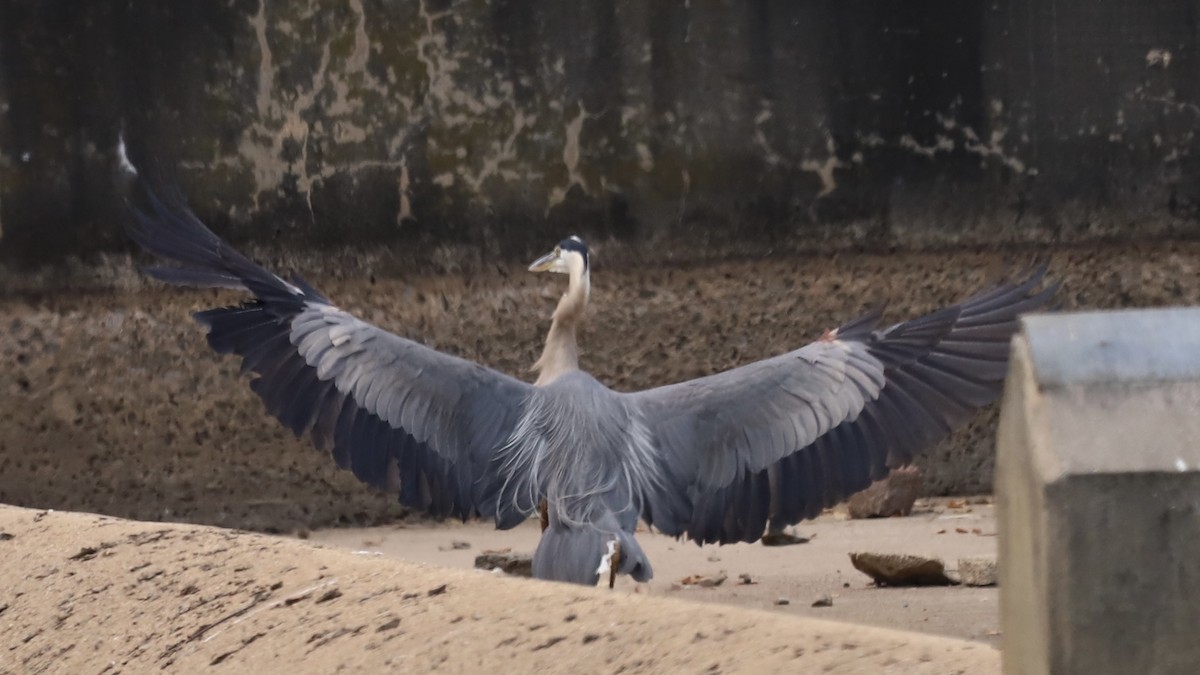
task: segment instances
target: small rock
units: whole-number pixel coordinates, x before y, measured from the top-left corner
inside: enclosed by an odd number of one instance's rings
[[[532,555],[527,553],[515,553],[508,551],[484,551],[475,557],[474,566],[479,569],[490,570],[500,570],[509,575],[517,576],[532,577]]]
[[[833,601],[832,596],[828,594],[824,594],[815,599],[812,604],[812,607],[829,607],[833,606]]]
[[[753,581],[750,575],[745,573],[739,574],[739,584],[744,585],[753,585],[758,582]]]
[[[691,575],[682,579],[679,583],[683,585],[691,585],[708,588],[720,586],[728,578],[724,571],[712,576],[698,575]]]
[[[784,606],[790,604],[790,600],[785,597],[780,597],[775,600],[774,604],[778,606]]]
[[[870,486],[850,497],[847,504],[849,517],[856,519],[901,516],[909,516],[923,485],[923,473],[917,466],[909,465],[892,471],[890,475],[874,483]]]
[[[801,544],[809,542],[811,538],[802,536],[780,530],[778,531],[768,531],[761,539],[763,546],[785,546]]]
[[[440,551],[457,550],[466,550],[471,548],[471,546],[468,542],[460,541],[452,541],[449,546],[440,546],[438,547]]]
[[[991,557],[975,557],[973,558],[959,558],[958,563],[958,573],[962,584],[968,586],[992,586],[998,584],[998,572],[996,559]]]
[[[855,568],[871,577],[879,585],[951,585],[955,582],[946,575],[943,561],[936,558],[905,554],[884,554],[865,552],[850,553],[851,562]]]

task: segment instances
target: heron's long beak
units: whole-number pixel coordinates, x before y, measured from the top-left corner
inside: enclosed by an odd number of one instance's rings
[[[539,258],[530,265],[528,270],[534,272],[561,271],[564,266],[560,251],[555,250]]]

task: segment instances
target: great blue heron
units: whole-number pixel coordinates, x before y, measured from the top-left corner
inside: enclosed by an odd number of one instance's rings
[[[575,330],[584,316],[590,289],[589,249],[580,238],[566,238],[528,269],[567,275],[567,289],[556,307],[533,385],[477,364],[432,349],[356,319],[299,278],[282,279],[233,249],[184,208],[168,207],[151,195],[129,232],[142,247],[181,266],[147,270],[156,278],[178,284],[242,289],[255,296],[243,304],[197,312],[213,350],[242,356],[242,370],[257,374],[250,384],[272,414],[298,436],[308,433],[317,448],[330,448],[338,465],[377,489],[398,491],[400,503],[438,516],[491,517],[504,530],[540,513],[543,532],[533,560],[534,577],[592,585],[606,575],[611,586],[618,572],[646,582],[653,571],[634,534],[639,518],[663,533],[701,543],[754,542],[762,536],[769,519],[773,528],[810,518],[909,461],[915,452],[943,437],[1000,393],[1017,314],[1043,306],[1055,289],[1035,291],[1045,270],[911,321],[879,329],[880,311],[869,313],[792,352],[694,380],[631,393],[613,391],[579,368]]]

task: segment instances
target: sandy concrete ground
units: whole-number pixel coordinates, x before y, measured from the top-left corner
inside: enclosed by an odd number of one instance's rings
[[[850,521],[840,512],[831,512],[792,529],[798,534],[812,537],[808,543],[783,547],[768,547],[758,544],[700,547],[655,533],[643,532],[637,536],[655,568],[655,578],[649,584],[637,584],[625,577],[617,582],[618,592],[677,598],[770,611],[782,615],[842,620],[898,629],[918,631],[999,644],[998,589],[958,587],[876,588],[868,577],[851,566],[848,553],[855,551],[932,555],[942,558],[952,571],[961,557],[996,555],[994,508],[985,497],[972,500],[942,499],[921,500],[911,517]],[[371,528],[321,530],[309,535],[315,541],[359,551],[377,552],[410,561],[466,569],[473,568],[475,556],[485,550],[534,551],[539,535],[538,523],[531,521],[509,532],[497,532],[489,523],[403,524]],[[715,577],[724,573],[728,579],[716,588],[678,583],[691,575]],[[813,601],[824,594],[833,597],[833,607],[812,607]],[[740,584],[741,574],[748,574],[753,584]],[[776,605],[780,597],[788,600],[788,605]]]
[[[989,645],[739,608],[502,577],[493,573],[438,568],[272,536],[198,526],[134,522],[104,516],[0,507],[0,673],[236,672],[240,673],[429,672],[778,672],[982,674],[999,672],[998,652]],[[459,531],[428,529],[447,540]]]

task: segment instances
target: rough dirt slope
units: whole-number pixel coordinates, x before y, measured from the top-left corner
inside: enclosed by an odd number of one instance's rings
[[[998,672],[998,652],[983,644],[737,609],[501,577],[489,573],[447,570],[314,546],[305,542],[208,527],[143,523],[93,515],[0,507],[0,673],[228,672],[309,673],[405,671],[594,672],[787,672],[979,674]]]
[[[177,520],[264,530],[389,521],[402,514],[394,496],[371,492],[305,442],[291,438],[265,411],[237,371],[237,360],[212,355],[189,312],[234,300],[237,295],[147,287],[126,268],[125,288],[113,277],[96,278],[92,291],[64,290],[42,296],[27,287],[0,299],[0,500],[1,503],[96,512],[148,520]],[[875,303],[890,302],[888,318],[898,320],[955,301],[1047,251],[957,252],[780,258],[692,266],[648,265],[643,268],[611,268],[598,251],[589,321],[581,340],[583,366],[618,389],[636,389],[706,374],[798,347]],[[321,258],[293,262],[342,306],[405,336],[523,377],[536,357],[563,281],[512,267],[479,274],[431,277],[375,276],[369,260],[337,265]],[[1052,274],[1065,283],[1060,299],[1066,309],[1200,303],[1200,243],[1163,243],[1059,249],[1051,257]],[[934,494],[979,492],[990,489],[995,409],[919,458]]]

